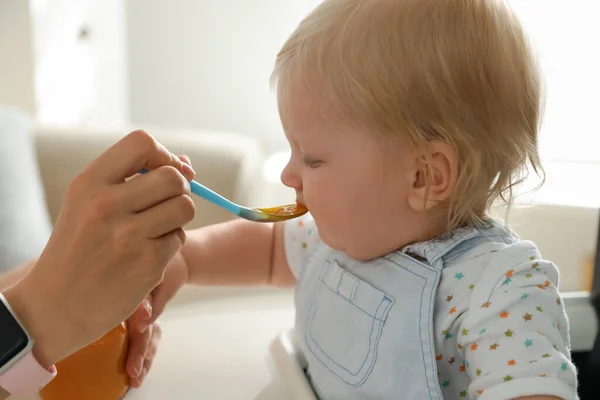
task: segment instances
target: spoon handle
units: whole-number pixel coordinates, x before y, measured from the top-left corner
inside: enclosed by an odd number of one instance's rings
[[[239,216],[241,212],[241,207],[215,192],[194,180],[189,182],[190,186],[191,192],[204,199],[234,214]],[[143,169],[139,172],[143,174],[149,171],[145,169]]]
[[[190,184],[191,192],[208,201],[236,215],[240,215],[240,206],[234,203],[222,196],[201,184],[193,180],[189,182]]]

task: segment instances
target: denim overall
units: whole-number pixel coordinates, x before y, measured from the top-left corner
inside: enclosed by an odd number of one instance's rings
[[[465,228],[454,231],[450,237],[443,235],[431,241],[415,244],[377,259],[364,262],[355,260],[320,243],[301,270],[296,289],[296,335],[309,365],[307,374],[316,393],[321,399],[375,399],[442,400],[442,393],[438,380],[433,334],[433,310],[436,293],[445,262],[467,251],[482,233],[476,229]]]

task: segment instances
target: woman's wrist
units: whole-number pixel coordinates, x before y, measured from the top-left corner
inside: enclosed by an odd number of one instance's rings
[[[36,285],[34,281],[25,278],[2,292],[4,296],[34,342],[33,354],[36,359],[43,367],[48,368],[72,352],[74,341],[72,335],[77,331],[64,320],[64,311],[55,299],[47,297],[44,287],[49,285]]]

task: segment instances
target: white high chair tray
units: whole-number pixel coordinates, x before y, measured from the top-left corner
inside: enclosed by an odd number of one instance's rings
[[[296,341],[294,330],[288,330],[281,334],[271,343],[270,350],[272,360],[275,367],[274,373],[278,375],[278,380],[283,383],[288,394],[290,400],[318,400],[306,376],[305,372],[308,365],[306,360]]]

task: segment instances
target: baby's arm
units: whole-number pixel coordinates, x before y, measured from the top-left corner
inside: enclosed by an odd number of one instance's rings
[[[459,327],[459,348],[462,353],[471,382],[469,393],[472,398],[534,400],[576,399],[577,378],[575,368],[570,359],[568,324],[563,304],[557,288],[558,272],[553,264],[539,259],[539,255],[528,243],[521,243],[499,252],[497,262],[487,267],[481,279],[475,284],[470,309]]]
[[[295,279],[291,272],[286,259],[283,235],[283,223],[259,223],[242,220],[236,220],[192,230],[187,232],[187,240],[179,256],[187,266],[188,274],[188,283],[192,284],[213,285],[255,285],[268,284],[280,286],[289,286],[294,284]]]

